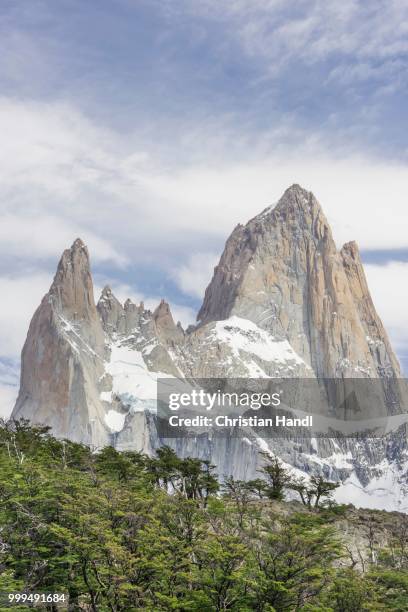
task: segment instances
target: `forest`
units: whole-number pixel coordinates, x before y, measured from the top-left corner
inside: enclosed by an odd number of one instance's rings
[[[0,424],[0,610],[27,610],[31,604],[8,603],[7,593],[62,593],[66,603],[39,603],[36,608],[47,610],[132,611],[214,611],[311,612],[408,611],[408,523],[406,515],[370,510],[363,511],[333,503],[335,484],[315,476],[307,481],[293,478],[278,458],[265,455],[258,479],[247,482],[216,476],[216,466],[196,458],[179,459],[169,447],[160,448],[153,458],[136,452],[117,452],[112,446],[95,453],[83,445],[53,438],[47,427],[35,427],[23,420]],[[347,533],[361,533],[358,547]]]

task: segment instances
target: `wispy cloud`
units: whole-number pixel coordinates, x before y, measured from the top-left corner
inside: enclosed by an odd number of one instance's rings
[[[4,384],[0,382],[0,418],[5,418],[7,419],[10,415],[15,403],[17,397],[18,391],[18,387],[11,386]]]
[[[275,132],[273,144],[258,139],[258,146],[247,153],[244,141],[240,150],[229,155],[227,141],[214,152],[211,132],[195,143],[201,157],[188,163],[175,157],[170,164],[156,142],[154,154],[126,138],[97,125],[71,106],[7,101],[0,102],[0,125],[3,129],[0,178],[0,255],[10,265],[12,258],[26,260],[29,265],[47,258],[49,265],[79,235],[88,242],[94,261],[120,266],[153,262],[174,277],[174,269],[179,270],[178,280],[187,287],[187,277],[198,270],[191,270],[196,253],[220,251],[224,240],[237,222],[243,222],[279,198],[288,185],[298,182],[313,190],[321,201],[334,227],[336,238],[340,242],[355,238],[363,249],[408,248],[405,226],[408,180],[405,165],[347,151],[331,151],[324,141],[299,140],[299,132],[289,128]],[[222,143],[222,126],[217,126],[217,135]],[[298,145],[293,147],[293,138],[297,139]]]
[[[215,0],[204,0],[198,3],[193,0],[186,0],[175,6],[172,2],[173,14],[178,18],[182,10],[187,10],[200,17],[222,21],[226,26],[227,34],[240,40],[244,50],[252,56],[259,56],[276,61],[281,66],[295,58],[311,62],[322,60],[333,54],[341,54],[351,59],[386,59],[408,51],[408,43],[406,37],[406,23],[408,15],[408,8],[406,2],[399,0],[378,0],[368,3],[361,0],[344,0],[340,3],[315,0],[311,2],[306,0],[296,0],[289,4],[280,0],[240,0],[229,3],[220,3]]]
[[[52,280],[52,275],[40,272],[32,273],[16,277],[10,271],[8,276],[0,276],[0,293],[1,297],[0,304],[0,357],[7,357],[14,360],[19,358],[22,346],[28,330],[28,324],[43,296],[47,292]]]
[[[408,300],[408,263],[394,261],[382,266],[370,264],[365,266],[367,278],[374,302],[389,334],[393,345],[398,352],[405,357],[405,363],[408,363],[408,312],[407,308]]]
[[[289,116],[298,127],[308,127],[310,132],[323,128],[332,142],[341,138],[385,151],[385,144],[394,155],[406,147],[403,142],[367,113],[375,106],[383,121],[392,113],[403,113],[407,84],[407,3],[400,0],[346,0],[336,3],[323,0],[299,0],[289,3],[278,0],[237,0],[230,2],[183,0],[118,0],[114,7],[102,2],[97,10],[89,4],[76,2],[71,5],[34,1],[28,5],[8,3],[0,27],[1,40],[0,83],[4,92],[50,100],[68,100],[129,135],[134,131],[144,134],[149,131],[153,140],[164,134],[178,144],[196,124],[217,120],[233,124],[237,135],[247,130],[261,134],[279,126]],[[375,136],[371,132],[376,122],[378,127]],[[329,120],[335,114],[337,122]]]
[[[173,272],[174,277],[182,292],[195,297],[201,300],[203,299],[205,290],[212,276],[214,268],[218,262],[220,254],[204,252],[205,253],[198,252],[191,255],[186,262]]]
[[[8,257],[26,258],[32,265],[36,259],[41,260],[59,257],[63,249],[70,246],[75,236],[80,236],[87,244],[92,253],[94,261],[101,262],[112,262],[121,267],[127,264],[127,258],[118,252],[108,241],[95,235],[89,228],[85,228],[79,224],[71,222],[63,216],[38,216],[27,211],[27,215],[8,214],[0,216],[1,221],[0,232],[1,252]]]
[[[13,408],[18,391],[19,379],[19,365],[18,361],[12,361],[8,360],[4,361],[0,357],[0,418],[7,418]]]

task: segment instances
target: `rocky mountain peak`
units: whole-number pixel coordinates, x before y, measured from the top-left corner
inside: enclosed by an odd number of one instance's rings
[[[90,261],[88,249],[84,243],[79,237],[73,242],[72,246],[64,251],[61,258],[57,269],[56,278],[57,281],[64,276],[70,268],[81,268],[85,269],[90,267]]]
[[[295,208],[298,211],[306,211],[311,212],[311,209],[318,213],[322,211],[321,207],[319,203],[312,192],[305,189],[298,184],[294,184],[287,188],[277,204],[275,209],[281,211],[285,209]]]
[[[399,367],[383,327],[372,302],[356,244],[352,242],[345,245],[340,253],[336,249],[329,224],[318,201],[312,193],[297,185],[292,185],[283,195],[275,207],[269,207],[252,219],[244,226],[237,226],[227,241],[223,254],[206,291],[203,304],[197,316],[202,325],[236,316],[247,319],[271,333],[276,339],[287,340],[294,349],[315,372],[319,376],[398,375]]]
[[[283,194],[277,203],[270,205],[252,219],[249,223],[256,221],[261,222],[266,222],[271,219],[275,221],[279,216],[299,222],[305,217],[316,217],[323,214],[322,207],[312,192],[309,191],[297,184],[292,184]],[[236,229],[243,226],[239,224]]]
[[[55,308],[65,313],[74,319],[79,320],[91,318],[95,317],[95,307],[93,285],[90,267],[90,262],[88,249],[79,237],[73,244],[70,249],[64,251],[59,263],[56,274],[49,292],[49,295]]]
[[[355,261],[360,261],[360,257],[359,248],[356,242],[354,241],[350,241],[343,245],[343,246],[340,252],[344,259],[348,257]]]
[[[334,246],[330,227],[320,204],[312,192],[308,191],[295,183],[286,190],[272,211],[273,222],[277,225],[281,224],[286,231],[288,236],[291,232],[296,238],[301,233],[308,235],[315,241],[324,240],[330,242]]]
[[[88,250],[81,240],[77,239],[70,248],[64,251],[51,287],[32,318],[22,354],[21,382],[19,395],[13,411],[13,418],[28,417],[35,423],[47,423],[57,435],[65,437],[69,431],[71,438],[105,445],[109,437],[103,426],[94,436],[91,423],[98,421],[102,410],[97,385],[103,374],[103,359],[105,347],[103,330],[95,302]]]
[[[358,244],[354,241],[350,241],[343,246],[340,252],[340,256],[354,304],[359,316],[369,348],[377,366],[377,371],[379,375],[385,376],[402,377],[400,365],[393,350],[386,331],[381,320],[376,311],[370,292],[360,255]]]
[[[275,206],[270,206],[253,218],[245,225],[237,225],[228,239],[219,264],[215,269],[213,278],[206,291],[203,304],[196,319],[203,322],[228,318],[235,308],[240,297],[245,290],[246,283],[266,266],[266,261],[270,262],[269,269],[263,273],[262,282],[258,273],[257,288],[258,293],[265,290],[264,284],[275,284],[276,276],[273,270],[283,262],[287,272],[291,267],[293,276],[306,274],[307,260],[315,250],[324,251],[330,256],[336,249],[327,220],[318,201],[312,193],[295,184],[288,188]],[[250,302],[255,299],[248,295]],[[249,285],[248,291],[253,291]]]
[[[177,341],[181,337],[183,333],[181,328],[175,324],[169,305],[163,298],[153,313],[153,318],[159,338],[165,342],[172,341]]]
[[[101,293],[101,295],[100,300],[105,299],[110,299],[112,295],[112,290],[110,286],[109,285],[105,285]]]
[[[110,332],[114,331],[118,328],[120,319],[122,318],[124,309],[119,301],[113,293],[109,285],[106,285],[103,289],[97,305],[97,309],[105,332]]]
[[[155,310],[153,314],[154,319],[156,320],[162,317],[171,316],[170,305],[163,299],[162,298],[159,304]]]

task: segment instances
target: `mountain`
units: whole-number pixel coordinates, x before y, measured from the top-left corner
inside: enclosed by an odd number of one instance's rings
[[[32,319],[22,355],[21,388],[12,416],[50,425],[55,435],[83,442],[97,449],[109,443],[121,450],[135,449],[150,453],[163,443],[173,446],[180,456],[196,455],[216,463],[219,473],[242,478],[256,477],[260,450],[273,451],[298,473],[319,473],[344,483],[339,495],[372,507],[407,508],[407,447],[404,426],[385,438],[360,441],[328,439],[297,442],[287,439],[265,440],[252,431],[246,437],[200,435],[195,438],[161,439],[157,429],[157,379],[169,377],[206,378],[306,378],[326,379],[371,378],[386,382],[402,377],[400,367],[371,298],[356,244],[351,241],[338,252],[328,222],[314,195],[295,184],[286,191],[275,207],[268,207],[244,226],[239,224],[231,234],[205,294],[196,325],[186,331],[174,321],[168,304],[163,300],[153,312],[128,300],[122,305],[107,286],[95,306],[88,250],[79,239],[62,255],[53,284]],[[384,400],[369,409],[372,417],[393,414],[393,407]]]
[[[79,238],[62,256],[52,286],[33,316],[22,353],[22,365],[20,390],[12,417],[17,418],[26,417],[33,421],[49,424],[56,436],[69,437],[102,446],[109,443],[109,432],[94,425],[104,420],[104,411],[97,382],[103,376],[105,343],[103,328],[95,305],[88,250]]]
[[[277,338],[287,339],[292,347],[312,368],[318,377],[356,376],[360,372],[373,376],[381,375],[401,376],[400,368],[370,296],[356,243],[347,243],[339,253],[336,248],[329,225],[318,202],[312,194],[295,184],[286,191],[275,208],[270,207],[243,226],[238,225],[229,238],[212,280],[205,293],[204,301],[197,318],[204,323],[226,319],[233,315],[251,320]]]

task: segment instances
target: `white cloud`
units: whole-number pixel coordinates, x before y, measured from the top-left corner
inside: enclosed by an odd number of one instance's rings
[[[383,266],[370,264],[365,265],[365,269],[370,289],[374,303],[390,336],[391,341],[395,349],[402,355],[407,356],[408,351],[408,263],[404,262],[393,261]]]
[[[185,264],[175,271],[174,276],[178,285],[183,292],[194,297],[202,299],[206,288],[212,278],[213,270],[219,259],[219,255],[212,253],[193,253]]]
[[[4,141],[0,152],[1,174],[4,183],[3,188],[9,186],[14,187],[17,180],[21,189],[27,185],[40,188],[54,197],[72,200],[79,194],[78,188],[102,177],[109,168],[111,159],[104,148],[113,136],[97,128],[71,105],[56,102],[48,103],[0,98],[0,127]],[[31,206],[37,206],[34,201]]]
[[[19,369],[18,365],[22,348],[27,334],[29,323],[42,298],[48,290],[52,280],[51,275],[37,272],[16,278],[10,277],[0,277],[0,293],[1,297],[0,304],[0,418],[9,416],[14,405],[18,393],[19,375]],[[11,360],[10,364],[2,362],[1,357]]]
[[[118,159],[108,152],[114,145],[114,137],[103,130],[96,127],[71,106],[59,103],[38,103],[30,101],[25,102],[3,98],[0,101],[0,131],[2,135],[2,146],[0,152],[0,254],[23,256],[30,254],[31,259],[57,256],[79,236],[84,237],[92,248],[96,260],[111,261],[117,265],[124,265],[127,259],[110,244],[108,230],[103,238],[95,230],[93,221],[98,211],[103,218],[103,203],[98,195],[109,193],[112,170]]]
[[[324,0],[296,0],[289,5],[281,0],[239,0],[223,4],[215,0],[185,0],[182,5],[171,3],[174,16],[179,17],[180,12],[187,10],[198,17],[219,21],[225,24],[223,47],[231,40],[239,43],[242,49],[249,57],[262,58],[269,64],[269,74],[274,75],[293,60],[313,63],[335,54],[337,64],[369,62],[372,70],[379,69],[379,75],[383,69],[381,61],[407,53],[408,45],[406,34],[406,24],[408,17],[408,7],[406,2],[381,0],[373,3],[356,0],[343,0],[337,3]],[[404,72],[403,64],[400,73]]]
[[[288,186],[296,182],[313,191],[320,201],[333,227],[335,238],[339,245],[354,238],[362,249],[408,248],[408,235],[406,231],[406,203],[408,199],[408,173],[405,165],[371,160],[352,155],[342,159],[333,158],[329,154],[317,153],[312,156],[300,152],[295,156],[264,157],[261,161],[236,162],[190,168],[167,174],[156,174],[145,178],[145,187],[165,207],[172,210],[172,215],[167,220],[169,229],[180,234],[200,228],[210,235],[227,237],[238,221],[244,223],[268,205],[276,202]]]
[[[174,321],[181,323],[185,330],[190,324],[196,324],[196,312],[192,308],[175,303],[170,300],[170,306]]]
[[[112,262],[119,266],[124,266],[127,262],[126,257],[121,254],[106,240],[97,236],[91,231],[65,219],[51,216],[35,216],[28,213],[25,217],[11,214],[6,214],[0,218],[0,249],[9,256],[13,256],[21,258],[26,258],[30,261],[37,259],[53,258],[57,261],[65,248],[70,247],[75,238],[81,237],[87,245],[92,255],[92,259],[99,262]]]
[[[337,156],[317,138],[309,138],[288,124],[270,132],[254,146],[244,138],[234,140],[235,152],[231,153],[227,146],[233,135],[219,125],[207,126],[203,125],[186,146],[201,151],[201,158],[188,164],[182,159],[162,161],[159,150],[154,165],[143,147],[132,146],[132,138],[122,139],[96,126],[73,108],[62,105],[13,102],[3,100],[0,104],[0,129],[2,133],[2,148],[0,152],[0,255],[39,259],[47,257],[56,258],[79,235],[88,242],[93,260],[123,265],[128,261],[148,260],[160,256],[171,272],[173,253],[189,255],[220,247],[237,222],[243,222],[278,199],[288,185],[298,181],[315,192],[334,224],[338,241],[356,238],[363,248],[408,247],[408,236],[405,231],[405,204],[408,194],[408,175],[405,165],[368,159],[345,150]]]
[[[0,358],[0,382],[6,385],[12,386],[16,386],[19,381],[19,368],[17,362],[13,361],[8,361],[10,360],[5,361]]]
[[[14,405],[16,397],[17,397],[19,381],[19,368],[17,362],[5,362],[0,359],[0,418],[7,418],[10,414]]]
[[[217,56],[221,66],[238,63],[243,66],[242,77],[243,88],[254,88],[254,107],[251,100],[246,109],[247,113],[266,97],[270,103],[268,108],[269,122],[273,122],[278,109],[277,123],[288,113],[314,121],[316,112],[320,111],[321,123],[332,136],[340,126],[334,126],[329,120],[330,106],[337,114],[342,128],[340,137],[344,141],[370,138],[372,130],[384,131],[384,124],[376,125],[376,121],[367,117],[367,112],[384,110],[388,98],[400,95],[399,108],[403,103],[408,82],[407,39],[408,4],[400,0],[367,2],[363,0],[342,0],[338,2],[323,0],[294,0],[289,3],[282,0],[236,0],[232,2],[182,0],[178,3],[162,0],[170,16],[177,25],[188,15],[195,21],[202,37]],[[353,127],[347,135],[347,126]],[[230,108],[237,108],[233,101]],[[384,132],[383,141],[388,139]],[[310,73],[310,79],[304,77]]]
[[[6,385],[0,382],[0,418],[8,418],[10,415],[14,406],[17,396],[18,392],[18,388],[12,386]]]
[[[27,334],[29,323],[42,298],[48,290],[52,281],[52,276],[44,273],[33,273],[32,275],[28,275],[15,278],[9,277],[0,277],[0,355],[14,359],[18,359]]]

